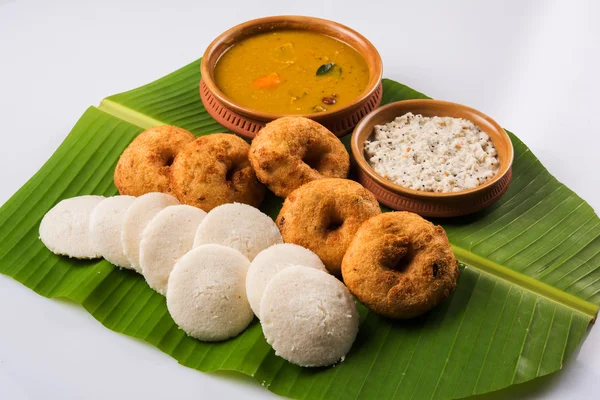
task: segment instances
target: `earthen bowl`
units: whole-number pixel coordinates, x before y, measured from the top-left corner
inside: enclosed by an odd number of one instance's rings
[[[351,149],[356,177],[361,184],[374,193],[379,202],[393,209],[409,211],[428,217],[452,217],[470,214],[488,207],[496,201],[506,192],[512,176],[511,166],[514,154],[512,143],[508,135],[501,126],[488,116],[472,108],[459,104],[436,100],[420,99],[391,103],[373,111],[357,124],[351,138]],[[409,189],[393,183],[375,172],[366,160],[364,152],[364,142],[373,135],[375,125],[382,125],[409,112],[429,117],[440,116],[463,118],[471,121],[488,134],[496,147],[500,163],[499,170],[493,178],[478,187],[464,191],[447,193],[425,192]]]
[[[200,96],[207,111],[215,120],[228,129],[245,137],[252,138],[266,123],[286,115],[269,113],[255,110],[237,104],[225,95],[217,86],[214,79],[214,70],[221,55],[238,42],[253,35],[280,30],[306,30],[330,36],[346,43],[359,52],[367,63],[370,77],[366,88],[361,95],[348,105],[337,109],[320,113],[305,114],[300,116],[310,118],[320,123],[339,136],[349,133],[360,120],[371,111],[380,105],[382,93],[381,79],[382,75],[382,60],[376,48],[364,37],[352,29],[335,22],[317,18],[301,16],[274,16],[249,21],[236,26],[219,35],[208,47],[203,56],[201,66]]]

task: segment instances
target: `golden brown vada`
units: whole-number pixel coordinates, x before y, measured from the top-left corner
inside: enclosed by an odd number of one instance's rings
[[[252,141],[249,158],[259,180],[278,196],[285,197],[302,185],[311,181],[323,178],[347,178],[350,166],[349,155],[341,141],[330,131],[318,123],[303,117],[291,116],[277,119],[267,124]]]
[[[362,225],[348,248],[342,263],[342,273],[344,281],[350,291],[364,304],[375,312],[389,318],[406,319],[418,316],[426,312],[444,300],[454,290],[459,272],[458,263],[452,251],[446,234],[442,227],[434,225],[416,214],[408,212],[390,212],[373,217]]]
[[[368,219],[381,213],[379,205],[374,195],[355,181],[336,178],[325,178],[310,182],[293,191],[286,199],[276,221],[285,242],[300,245],[311,250],[319,256],[331,274],[341,275],[341,265],[344,254],[360,225]]]
[[[171,183],[173,194],[182,203],[198,207],[207,212],[221,204],[236,202],[243,203],[258,207],[264,198],[265,188],[257,179],[248,159],[249,144],[242,139],[232,134],[214,134],[201,137],[186,145],[176,157],[171,167]]]
[[[151,128],[143,132],[133,140],[121,155],[114,172],[114,182],[121,195],[139,196],[151,192],[157,192],[170,193],[170,167],[175,157],[183,146],[193,141],[196,137],[187,130],[173,126],[164,125]]]

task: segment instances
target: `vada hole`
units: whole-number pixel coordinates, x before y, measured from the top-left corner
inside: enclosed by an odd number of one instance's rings
[[[398,272],[408,272],[411,263],[408,257],[403,257],[394,264],[391,268],[392,269]]]
[[[231,168],[229,168],[226,173],[226,178],[225,176],[226,181],[231,182],[233,181],[233,177],[237,171],[237,169],[233,167]]]
[[[327,230],[332,231],[334,231],[340,228],[343,224],[342,222],[333,222],[332,224],[331,222],[327,228]]]
[[[383,265],[392,270],[402,273],[407,273],[414,265],[413,261],[414,257],[412,253],[408,248],[404,247],[397,247],[388,249],[389,253],[384,255],[384,261]]]
[[[176,155],[170,154],[166,154],[168,155],[163,156],[164,161],[164,165],[168,167],[169,167],[173,164],[175,156]]]
[[[302,161],[306,164],[311,168],[318,171],[321,166],[322,157],[322,153],[318,151],[310,151],[309,149],[302,159]]]
[[[432,274],[435,279],[437,276],[439,267],[437,263],[434,263],[432,267]]]
[[[337,215],[332,215],[326,225],[326,229],[328,232],[332,232],[336,231],[342,227],[344,223],[344,221]]]

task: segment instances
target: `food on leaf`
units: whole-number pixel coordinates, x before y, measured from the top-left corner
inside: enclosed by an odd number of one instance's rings
[[[248,159],[249,144],[239,137],[232,134],[211,134],[199,138],[183,147],[171,165],[171,182],[172,192],[182,203],[201,208],[207,212],[220,205],[227,203],[238,202],[248,204],[257,207],[262,203],[266,189],[257,179]]]
[[[249,262],[239,251],[223,246],[211,244],[195,248],[184,255],[177,261],[170,275],[166,297],[168,310],[174,321],[187,335],[203,341],[222,341],[238,335],[250,324],[254,317],[246,296],[245,283]]]
[[[210,211],[197,229],[194,241],[194,247],[206,244],[218,244],[230,247],[239,251],[251,261],[263,250],[275,244],[283,242],[280,232],[272,219],[258,209],[248,205],[239,203],[231,203],[222,205]]]
[[[125,268],[133,269],[130,262],[125,255],[121,239],[122,225],[128,209],[133,203],[136,198],[132,196],[113,196],[105,199],[98,203],[92,212],[90,218],[90,228],[91,238],[96,245],[99,252],[105,259],[114,265]]]
[[[453,253],[444,229],[435,225],[416,214],[408,212],[389,212],[374,217],[365,222],[358,230],[344,257],[342,265],[342,276],[350,291],[364,304],[375,312],[389,318],[406,319],[418,316],[430,310],[450,295],[455,288],[459,272],[458,263]]]
[[[321,270],[300,266],[293,266],[283,270],[274,276],[266,286],[260,308],[260,319],[266,340],[274,349],[276,354],[292,363],[305,367],[327,366],[342,361],[350,350],[358,332],[359,316],[353,299],[348,290],[341,281]]]
[[[56,254],[75,258],[86,259],[90,259],[102,257],[97,245],[92,238],[90,228],[90,217],[93,210],[106,197],[100,196],[86,195],[62,200],[46,213],[42,219],[39,229],[39,235],[40,239],[49,250]]]
[[[346,250],[362,223],[372,217],[381,213],[380,207],[374,195],[357,182],[345,179],[329,178],[325,178],[312,181],[300,187],[288,195],[281,209],[276,221],[285,243],[294,243],[312,250],[320,257],[330,273],[341,276],[341,264]]]
[[[248,270],[246,281],[246,289],[249,302],[256,316],[260,318],[260,304],[264,290],[269,281],[279,272],[286,268],[295,265],[299,265],[319,269],[323,271],[327,271],[323,263],[315,253],[301,246],[288,243],[283,244],[276,244],[260,252],[253,260]]]
[[[175,157],[184,145],[195,140],[195,136],[187,130],[172,126],[164,125],[151,128],[138,135],[121,154],[114,173],[114,182],[121,195],[139,196],[146,193],[153,192],[170,193],[170,167]]]
[[[163,209],[154,217],[143,232],[140,244],[140,264],[144,278],[150,287],[162,295],[166,295],[169,276],[177,260],[193,248],[194,236],[198,226],[207,214],[201,209],[187,205],[173,205]]]
[[[157,213],[168,206],[179,204],[179,201],[174,197],[167,194],[156,192],[152,192],[143,195],[137,198],[128,209],[124,217],[121,233],[121,239],[123,250],[133,269],[140,273],[142,272],[139,259],[140,245],[142,234],[144,230]]]

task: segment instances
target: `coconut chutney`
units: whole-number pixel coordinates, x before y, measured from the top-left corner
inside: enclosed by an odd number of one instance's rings
[[[398,185],[411,189],[428,192],[458,192],[474,188],[486,182],[496,175],[500,165],[497,151],[490,137],[471,121],[460,118],[434,116],[429,117],[407,113],[386,124],[375,126],[373,136],[365,142],[365,157],[376,173]]]

